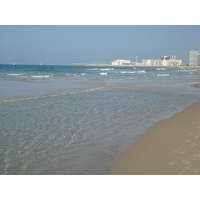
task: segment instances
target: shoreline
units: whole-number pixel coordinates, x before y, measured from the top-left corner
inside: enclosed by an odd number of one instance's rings
[[[163,120],[159,122],[148,130],[138,138],[136,142],[125,152],[120,155],[118,160],[116,164],[110,169],[109,175],[200,175],[200,148],[199,150],[200,142],[200,101],[183,110],[182,112],[178,113],[171,117]],[[194,87],[200,87],[200,84],[195,84]]]

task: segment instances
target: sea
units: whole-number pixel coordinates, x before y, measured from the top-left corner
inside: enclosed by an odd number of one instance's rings
[[[56,65],[8,65],[0,64],[0,175],[104,175],[108,173],[112,166],[116,164],[119,156],[137,141],[138,137],[151,127],[161,120],[168,118],[192,105],[200,100],[200,89],[192,86],[200,82],[200,74],[196,68],[175,67],[126,67],[78,66]]]

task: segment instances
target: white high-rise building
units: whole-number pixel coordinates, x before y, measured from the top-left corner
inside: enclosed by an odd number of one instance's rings
[[[190,51],[189,60],[189,65],[192,66],[200,66],[200,51]]]

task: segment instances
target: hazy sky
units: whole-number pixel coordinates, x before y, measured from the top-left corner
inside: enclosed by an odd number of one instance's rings
[[[57,64],[86,63],[92,63],[96,62],[103,63],[109,63],[116,59],[128,59],[134,62],[137,54],[139,63],[143,59],[159,59],[163,55],[176,55],[178,60],[179,59],[183,60],[183,63],[189,63],[189,50],[200,50],[200,25],[194,26],[191,25],[187,26],[162,26],[158,25],[153,26],[137,25],[118,25],[114,26],[110,25],[105,26],[101,25],[97,26],[93,25],[81,26],[76,25],[74,26],[69,25],[59,26],[6,26],[0,25],[0,63],[3,64],[15,63],[28,64],[37,64],[41,63],[46,64]]]

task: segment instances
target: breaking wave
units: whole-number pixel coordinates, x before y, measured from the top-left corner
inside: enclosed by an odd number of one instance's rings
[[[24,74],[7,74],[5,75],[12,76],[20,76]]]
[[[104,71],[111,70],[116,70],[113,68],[103,68],[98,70]]]
[[[107,75],[107,73],[103,72],[101,73],[98,74],[100,75]]]
[[[51,75],[34,75],[29,77],[33,78],[48,78],[53,76]]]
[[[166,68],[156,68],[156,70],[160,71],[161,70],[166,70]]]
[[[146,71],[144,70],[140,70],[142,71],[120,71],[120,73],[125,74],[129,74],[129,73],[133,74],[138,73],[146,73]]]
[[[168,74],[157,74],[157,76],[161,77],[165,77],[170,75]]]

